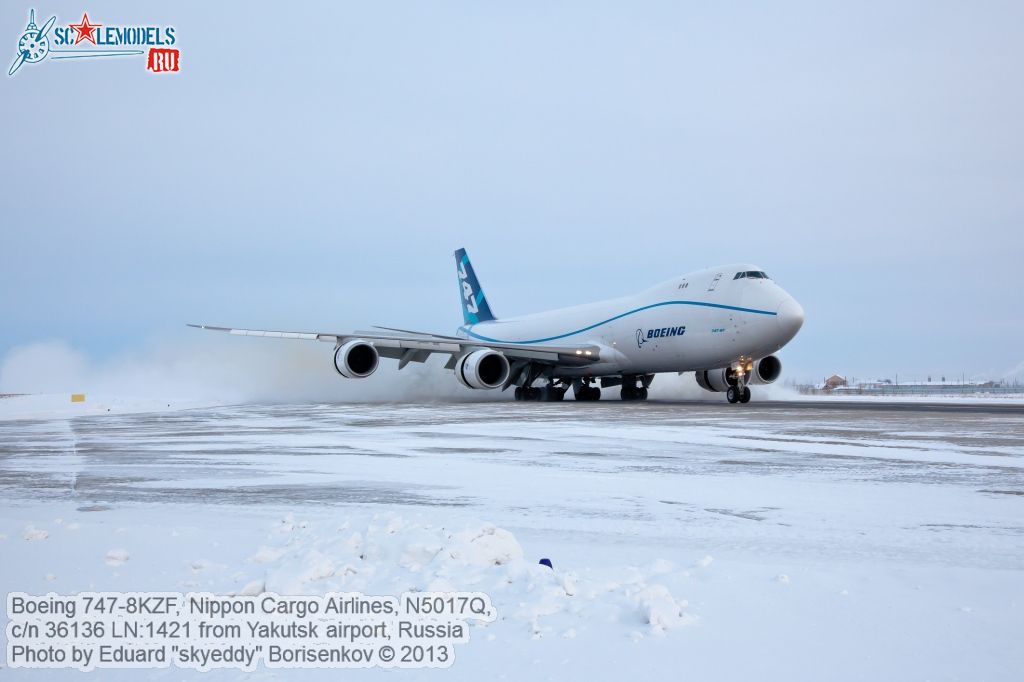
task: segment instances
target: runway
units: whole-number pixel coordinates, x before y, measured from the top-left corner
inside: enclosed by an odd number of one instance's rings
[[[255,579],[283,592],[359,588],[384,594],[424,578],[403,568],[428,529],[496,526],[513,533],[528,565],[546,556],[581,585],[575,597],[542,602],[520,573],[471,574],[494,592],[507,618],[495,627],[496,644],[473,641],[451,674],[462,679],[521,664],[532,677],[549,671],[521,662],[551,660],[534,654],[571,631],[573,639],[557,652],[578,674],[653,674],[682,657],[695,675],[722,678],[855,679],[894,677],[1013,679],[1024,663],[1017,640],[1024,618],[1014,595],[1024,594],[1024,413],[1020,405],[956,405],[911,403],[753,402],[745,406],[706,402],[566,403],[513,403],[246,405],[166,412],[0,422],[0,551],[19,557],[0,566],[0,584],[33,593],[90,589],[202,589],[228,593]],[[652,638],[630,595],[655,585],[687,602],[687,627]],[[393,527],[401,551],[380,554],[373,565],[342,574],[355,535],[364,542]],[[447,565],[427,569],[431,580],[468,581],[471,575]],[[112,550],[129,552],[131,560],[112,568],[103,557]],[[802,651],[800,668],[784,652],[800,641],[815,643]]]
[[[858,400],[823,399],[821,400],[769,400],[755,401],[742,406],[741,409],[765,410],[791,410],[795,409],[824,410],[855,413],[860,412],[906,412],[910,413],[931,412],[973,414],[1024,414],[1024,402],[1008,402],[928,401],[908,400],[904,401],[875,399]],[[670,403],[691,408],[697,408],[708,405],[708,401],[674,401]]]
[[[725,455],[735,458],[757,453],[752,469],[799,464],[805,475],[836,466],[833,446],[848,448],[844,467],[856,468],[903,451],[914,453],[928,445],[956,443],[972,460],[982,453],[1016,460],[1024,450],[1024,405],[955,405],[920,403],[753,402],[743,406],[700,401],[629,403],[614,401],[575,403],[571,401],[558,404],[459,403],[439,405],[383,405],[243,406],[181,412],[0,423],[0,489],[7,498],[53,495],[90,504],[121,500],[267,504],[293,498],[329,504],[360,503],[367,494],[379,503],[464,505],[473,498],[471,490],[433,495],[425,484],[451,463],[471,461],[576,470],[581,456],[612,463],[622,457],[633,466],[653,466],[690,475],[721,472]],[[388,458],[413,459],[402,468],[428,466],[411,488],[390,477],[392,467],[359,468],[366,489],[341,484],[337,475],[324,475],[325,455],[333,462]],[[1010,487],[1024,494],[1019,468],[971,466],[968,470],[980,487]],[[253,484],[216,488],[211,483],[241,475]],[[925,458],[913,464],[923,476],[935,476],[935,464]],[[715,448],[695,453],[710,433],[716,437]],[[792,443],[800,443],[801,452],[790,452]]]

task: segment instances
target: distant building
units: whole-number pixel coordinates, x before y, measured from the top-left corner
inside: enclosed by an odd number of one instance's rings
[[[851,385],[844,376],[834,375],[813,386],[800,386],[800,393],[811,395],[823,395],[846,396],[854,395],[871,396],[963,396],[986,397],[991,396],[1024,397],[1024,385],[1002,381],[963,380],[954,382],[922,381],[902,381],[897,383],[890,379],[879,379],[857,382]]]
[[[834,374],[825,380],[825,391],[832,391],[842,386],[846,386],[846,379],[845,379],[837,374]]]

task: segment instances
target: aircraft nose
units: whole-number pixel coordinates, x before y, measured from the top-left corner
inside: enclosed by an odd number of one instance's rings
[[[804,310],[796,300],[790,297],[782,302],[777,311],[777,323],[780,330],[790,339],[794,337],[801,327],[805,318]]]

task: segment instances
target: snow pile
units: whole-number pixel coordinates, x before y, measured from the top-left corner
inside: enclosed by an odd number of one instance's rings
[[[49,532],[45,530],[36,528],[30,525],[31,526],[26,527],[23,534],[23,538],[27,541],[35,541],[44,540],[49,537]]]
[[[284,594],[320,594],[330,591],[398,595],[406,591],[482,591],[489,594],[500,615],[493,628],[512,627],[513,633],[538,638],[549,636],[576,637],[599,628],[626,628],[636,639],[638,627],[656,635],[697,620],[686,611],[687,601],[675,598],[666,586],[649,579],[673,572],[672,564],[660,560],[648,568],[622,567],[600,577],[582,577],[572,570],[552,569],[525,558],[523,548],[511,532],[488,523],[474,523],[457,530],[392,515],[379,515],[361,523],[349,520],[329,532],[288,516],[275,525],[272,535],[277,539],[278,547],[261,546],[250,559],[253,566],[266,571],[263,580],[255,581],[267,590]]]
[[[105,558],[107,565],[116,567],[122,565],[128,561],[130,557],[128,550],[117,548],[108,551]]]
[[[688,621],[688,616],[683,612],[688,602],[676,600],[664,585],[653,585],[640,590],[633,598],[651,626],[652,631],[661,632]]]

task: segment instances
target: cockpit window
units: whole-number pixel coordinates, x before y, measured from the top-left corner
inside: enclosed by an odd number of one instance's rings
[[[770,279],[765,272],[761,271],[745,271],[735,273],[734,280],[745,278]]]

